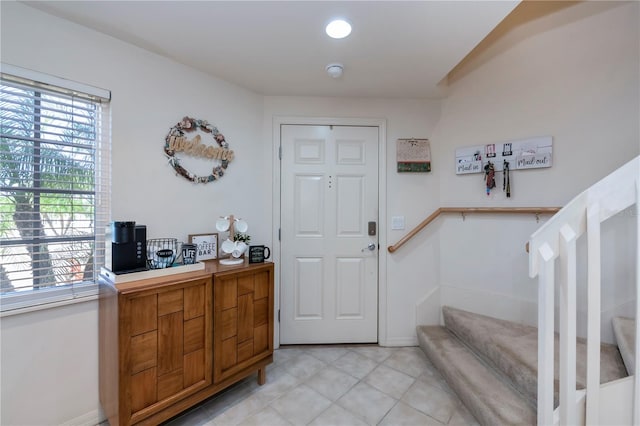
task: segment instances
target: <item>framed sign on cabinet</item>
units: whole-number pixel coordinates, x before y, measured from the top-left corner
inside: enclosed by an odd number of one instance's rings
[[[217,259],[218,243],[218,233],[207,233],[203,234],[189,234],[189,243],[196,244],[196,261],[200,261],[213,259]]]

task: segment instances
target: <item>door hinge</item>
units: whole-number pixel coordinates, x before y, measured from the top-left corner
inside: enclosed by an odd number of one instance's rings
[[[278,310],[278,312],[277,319],[279,323],[280,321],[280,310]]]
[[[282,160],[282,148],[280,145],[278,155],[280,160]]]
[[[278,233],[278,241],[281,241],[281,228],[279,228]]]

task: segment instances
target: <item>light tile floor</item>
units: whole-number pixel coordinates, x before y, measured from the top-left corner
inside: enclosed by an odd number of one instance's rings
[[[274,363],[267,367],[267,383],[261,387],[256,384],[256,375],[251,376],[166,423],[165,426],[192,426],[263,425],[267,426],[294,425],[334,426],[381,425],[441,425],[462,426],[478,424],[418,347],[386,348],[373,345],[356,345],[334,346],[286,346],[274,351]]]

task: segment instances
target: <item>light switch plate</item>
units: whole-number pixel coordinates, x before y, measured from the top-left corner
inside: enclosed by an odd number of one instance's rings
[[[405,229],[405,217],[403,216],[393,216],[391,226],[392,230],[401,230]]]

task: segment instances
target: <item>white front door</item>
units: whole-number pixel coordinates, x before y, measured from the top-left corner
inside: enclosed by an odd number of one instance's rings
[[[358,343],[378,341],[378,155],[379,127],[283,125],[281,129],[281,259],[280,344],[311,343]]]

